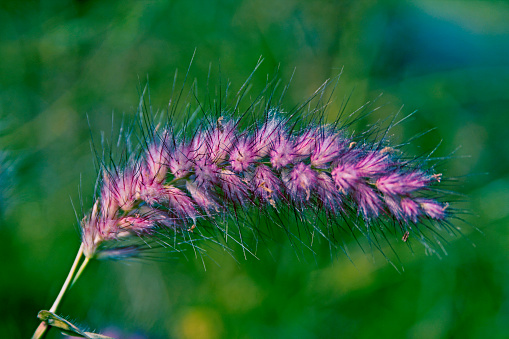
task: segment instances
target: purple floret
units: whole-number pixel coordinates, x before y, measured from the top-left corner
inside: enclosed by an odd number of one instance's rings
[[[317,173],[310,166],[303,163],[300,163],[282,178],[292,198],[297,201],[304,199],[309,201],[312,190],[316,187],[317,182]]]

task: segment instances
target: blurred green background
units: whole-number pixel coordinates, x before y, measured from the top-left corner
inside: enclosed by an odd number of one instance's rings
[[[90,208],[95,176],[87,114],[94,132],[111,129],[111,116],[133,115],[139,100],[139,87],[149,78],[153,109],[166,109],[176,68],[181,82],[196,47],[190,78],[204,88],[211,63],[213,85],[219,76],[230,81],[235,92],[250,74],[261,54],[265,60],[251,82],[253,95],[262,90],[268,77],[280,64],[279,75],[285,84],[296,71],[284,103],[290,108],[307,98],[327,79],[335,76],[345,67],[332,105],[338,105],[352,92],[348,113],[384,93],[377,103],[384,107],[373,119],[391,115],[404,104],[404,115],[418,110],[408,121],[393,130],[396,140],[403,141],[432,128],[436,128],[407,147],[412,154],[426,154],[439,145],[436,156],[455,155],[438,166],[445,176],[461,178],[451,187],[462,194],[458,207],[470,211],[457,222],[467,237],[457,237],[447,244],[447,257],[426,256],[422,247],[416,245],[413,253],[397,239],[393,242],[405,271],[398,272],[377,252],[364,254],[354,242],[349,247],[354,265],[341,253],[331,259],[328,249],[314,257],[298,256],[286,240],[266,245],[273,255],[262,254],[259,260],[237,253],[238,263],[222,252],[212,253],[205,272],[200,259],[169,259],[162,262],[93,262],[61,305],[59,313],[99,331],[125,338],[448,338],[509,338],[509,4],[502,1],[306,1],[302,0],[190,1],[72,1],[66,0],[4,1],[0,5],[0,146],[14,163],[11,177],[4,178],[1,209],[0,330],[1,338],[27,338],[36,330],[38,310],[49,308],[66,276],[79,245],[77,223],[70,200],[78,202],[81,181],[85,208]],[[61,337],[55,330],[47,338]]]

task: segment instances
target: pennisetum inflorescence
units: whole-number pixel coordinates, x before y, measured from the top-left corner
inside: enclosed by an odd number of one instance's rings
[[[82,237],[85,257],[92,258],[110,254],[121,255],[122,238],[134,236],[151,236],[165,229],[177,232],[200,232],[196,227],[198,219],[212,218],[255,206],[259,209],[278,209],[279,205],[294,206],[297,212],[305,214],[307,210],[323,209],[328,218],[361,217],[369,228],[384,220],[393,220],[406,231],[426,220],[444,221],[448,214],[447,205],[433,198],[433,187],[441,181],[441,175],[423,168],[417,163],[403,159],[395,150],[382,144],[357,142],[334,125],[318,124],[299,130],[293,129],[284,113],[277,110],[269,110],[266,121],[243,130],[239,128],[239,121],[232,117],[220,117],[212,123],[198,129],[190,139],[179,137],[171,128],[164,128],[151,139],[142,155],[128,160],[124,168],[103,169],[100,193],[91,211],[82,221]],[[133,254],[129,246],[129,255]]]
[[[343,117],[340,113],[334,121],[325,123],[330,101],[323,101],[328,86],[324,85],[305,104],[290,112],[285,111],[280,102],[273,102],[274,91],[259,97],[241,112],[238,103],[245,95],[245,86],[241,86],[235,106],[215,105],[209,111],[199,105],[198,114],[172,104],[166,114],[159,114],[157,119],[140,105],[138,118],[124,129],[120,136],[126,146],[121,154],[121,163],[111,163],[108,151],[99,157],[100,172],[93,207],[81,220],[82,243],[79,254],[61,294],[50,311],[54,312],[69,285],[78,278],[91,258],[125,258],[139,255],[145,249],[157,244],[179,249],[179,244],[186,243],[201,251],[195,240],[206,239],[223,244],[233,241],[249,252],[249,246],[243,238],[243,228],[256,233],[256,225],[238,221],[243,214],[256,213],[266,216],[277,227],[285,229],[293,236],[292,225],[282,222],[289,213],[301,222],[313,219],[309,232],[315,232],[335,244],[343,226],[366,235],[382,235],[390,227],[404,239],[416,238],[429,250],[440,244],[435,232],[426,233],[429,228],[447,226],[452,213],[446,196],[437,189],[443,177],[428,166],[429,158],[406,157],[397,147],[388,144],[388,128],[373,127],[357,136],[348,130],[353,115]],[[47,326],[43,321],[34,338],[43,334]],[[237,227],[224,227],[229,219],[237,220]],[[83,254],[85,258],[79,271],[77,265]]]

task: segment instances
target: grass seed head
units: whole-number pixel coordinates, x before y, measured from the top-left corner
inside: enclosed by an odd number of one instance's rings
[[[442,202],[444,195],[436,194],[435,186],[439,184],[441,176],[425,166],[426,161],[405,158],[388,145],[386,138],[370,139],[366,134],[348,136],[347,124],[343,125],[339,119],[332,125],[322,123],[327,104],[307,111],[303,108],[288,114],[280,108],[267,105],[259,109],[265,118],[246,122],[245,114],[229,113],[227,109],[207,113],[203,120],[187,123],[184,130],[192,132],[192,137],[185,137],[185,131],[176,130],[173,120],[176,110],[161,124],[150,124],[142,133],[139,151],[127,154],[122,165],[104,166],[99,193],[92,209],[82,220],[82,237],[87,257],[99,257],[105,243],[110,253],[122,252],[124,239],[140,237],[145,240],[172,232],[185,238],[200,232],[199,221],[209,220],[225,238],[229,237],[227,227],[220,226],[221,221],[238,218],[239,211],[248,211],[254,207],[263,214],[270,210],[277,214],[286,211],[296,214],[297,219],[304,221],[306,213],[322,213],[325,217],[324,228],[331,228],[343,222],[351,227],[360,229],[357,225],[364,223],[370,232],[383,233],[381,226],[389,222],[398,226],[405,235],[409,228],[430,222],[447,223],[450,216],[447,203]],[[314,117],[302,128],[295,121],[310,115]],[[244,246],[239,224],[238,241]],[[415,228],[417,237],[423,240],[419,227]],[[126,246],[131,253],[134,247]],[[168,239],[158,242],[168,244]],[[330,232],[321,230],[324,236]]]

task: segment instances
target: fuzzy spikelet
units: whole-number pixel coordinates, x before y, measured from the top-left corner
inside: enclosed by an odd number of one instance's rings
[[[120,173],[117,177],[112,178],[112,180],[105,180],[106,183],[103,187],[103,197],[107,196],[106,190],[113,195],[112,198],[119,206],[123,211],[129,211],[133,209],[133,205],[141,191],[142,186],[142,180],[138,169],[134,168],[126,168],[124,172]],[[109,215],[115,215],[117,211],[111,211]]]
[[[400,202],[401,210],[404,218],[415,223],[417,222],[419,215],[419,205],[413,200],[409,198],[402,198]]]
[[[417,199],[417,201],[422,209],[424,214],[430,218],[437,220],[441,220],[445,218],[446,216],[446,209],[448,206],[447,204],[443,205],[436,201],[429,199]]]
[[[283,179],[286,185],[288,191],[292,197],[296,200],[301,200],[304,196],[306,201],[310,199],[311,190],[316,186],[317,178],[316,179],[317,174],[311,167],[310,165],[306,165],[303,163],[298,163],[289,173],[283,176]]]
[[[417,190],[426,188],[431,182],[431,178],[422,173],[418,171],[406,173],[392,173],[388,175],[385,175],[379,178],[376,183],[378,190],[384,194],[393,195],[393,196],[409,194]]]
[[[141,156],[133,157],[115,173],[105,169],[100,194],[90,214],[83,219],[82,226],[85,252],[88,257],[99,257],[101,245],[134,236],[150,235],[170,230],[177,233],[194,232],[200,219],[222,219],[240,209],[245,210],[255,205],[262,211],[271,207],[277,211],[284,205],[306,214],[306,210],[323,212],[331,219],[350,218],[363,221],[368,228],[376,228],[376,223],[390,220],[401,225],[418,224],[427,220],[442,222],[448,217],[447,206],[430,195],[440,176],[431,174],[419,165],[413,165],[376,144],[353,142],[351,138],[343,137],[345,131],[329,125],[311,125],[300,131],[292,126],[286,126],[284,113],[269,110],[270,116],[265,123],[241,129],[237,120],[223,117],[195,131],[192,138],[187,139],[177,134],[169,127],[151,133]]]
[[[233,149],[229,157],[231,168],[236,172],[242,172],[247,170],[250,165],[254,163],[257,157],[256,152],[253,141],[247,138],[241,138],[237,143]],[[261,146],[261,150],[265,147]]]
[[[335,186],[334,182],[328,173],[323,172],[319,172],[316,177],[317,183],[317,195],[320,201],[326,209],[331,211],[336,215],[341,209],[342,202],[341,201],[341,194]]]
[[[278,170],[292,163],[296,159],[296,155],[294,152],[294,147],[293,143],[286,134],[281,134],[277,136],[273,146],[270,152],[270,161],[274,169]]]
[[[188,175],[193,167],[193,164],[191,160],[193,152],[191,146],[181,143],[175,149],[169,156],[169,160],[168,165],[171,172],[174,177],[178,179]]]
[[[257,157],[263,157],[268,155],[273,145],[276,141],[279,135],[280,131],[280,127],[282,122],[274,118],[272,118],[264,123],[260,129],[255,133],[254,140],[255,138],[254,144],[257,148],[255,150]],[[269,113],[274,113],[273,111]]]
[[[282,184],[280,180],[272,170],[268,166],[261,164],[256,167],[255,171],[251,180],[251,188],[255,195],[264,202],[268,202],[274,205],[274,201],[280,198],[281,194],[281,186]]]
[[[326,166],[326,164],[330,163],[338,159],[343,151],[346,144],[345,140],[342,140],[337,133],[327,133],[319,136],[316,142],[316,146],[313,152],[310,157],[311,164],[316,167]]]
[[[214,211],[218,212],[218,205],[214,200],[205,190],[201,189],[194,184],[190,181],[186,181],[186,189],[189,193],[192,199],[200,209],[206,212],[210,217],[210,212]]]

